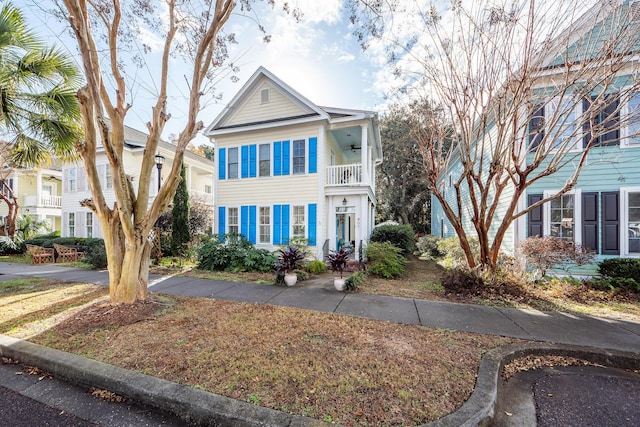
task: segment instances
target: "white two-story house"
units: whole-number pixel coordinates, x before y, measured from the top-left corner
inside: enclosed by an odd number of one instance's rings
[[[61,235],[65,237],[104,237],[97,217],[87,208],[81,206],[80,201],[91,198],[84,168],[81,162],[74,163],[68,163],[63,166],[62,191],[62,230]],[[184,155],[184,163],[186,170],[187,187],[191,200],[197,199],[206,205],[211,206],[211,220],[213,225],[213,183],[214,164],[211,160],[188,151]],[[123,159],[125,172],[130,179],[135,189],[138,185],[139,177],[147,134],[125,126],[125,145]],[[169,172],[175,153],[175,146],[168,142],[160,140],[156,157],[156,164],[160,163],[160,168],[153,173],[150,183],[150,198],[154,198],[157,194],[159,187]],[[113,205],[115,197],[110,166],[104,150],[99,147],[96,158],[96,162],[102,189],[108,204]]]
[[[306,239],[312,253],[319,258],[343,245],[351,245],[356,251],[368,240],[374,224],[376,202],[375,193],[375,166],[383,160],[377,113],[370,111],[322,107],[314,104],[263,67],[260,67],[204,132],[216,146],[215,198],[216,216],[214,229],[220,236],[231,233],[239,233],[258,246],[271,250],[287,244],[294,238]]]

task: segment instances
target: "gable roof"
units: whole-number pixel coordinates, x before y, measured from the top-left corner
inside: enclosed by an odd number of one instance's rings
[[[227,105],[223,110],[205,130],[204,135],[209,137],[225,133],[229,133],[237,131],[281,125],[288,122],[295,123],[302,123],[323,120],[329,123],[370,118],[377,114],[371,111],[341,109],[337,108],[321,107],[315,104],[302,95],[265,68],[260,66]],[[300,113],[281,117],[274,117],[244,122],[234,122],[235,115],[249,100],[265,82],[275,89],[292,103],[299,107]]]

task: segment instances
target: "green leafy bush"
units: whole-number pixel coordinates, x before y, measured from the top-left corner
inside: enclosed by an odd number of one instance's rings
[[[455,268],[468,267],[468,263],[465,254],[460,245],[458,237],[452,237],[439,240],[437,244],[438,250],[445,254],[439,263],[447,268]],[[480,253],[479,242],[477,237],[469,237],[468,240],[476,263],[479,263]]]
[[[375,242],[368,245],[366,251],[368,262],[368,269],[369,273],[386,278],[392,278],[400,276],[404,274],[407,261],[402,254],[402,250],[389,242]]]
[[[321,261],[317,260],[315,260],[308,263],[307,267],[307,271],[312,274],[319,274],[323,273],[326,269],[327,268],[325,263]]]
[[[244,236],[237,234],[225,235],[224,241],[220,241],[215,234],[199,248],[198,255],[198,268],[205,270],[216,271],[256,271],[265,272],[272,271],[274,263],[276,259],[275,255],[264,249],[256,249]]]
[[[640,259],[626,258],[611,258],[601,261],[598,265],[598,273],[606,278],[633,279],[636,283],[640,283]]]
[[[404,257],[413,252],[414,246],[414,233],[412,227],[409,225],[385,225],[374,228],[370,238],[371,243],[376,243],[389,242],[394,246],[401,249],[401,253]]]
[[[103,239],[86,239],[87,247],[84,253],[83,261],[91,265],[95,268],[103,269],[107,267],[107,258],[106,251]]]
[[[296,274],[298,282],[299,281],[303,281],[308,279],[309,277],[308,273],[306,271],[298,269],[297,269],[293,271]]]
[[[367,275],[364,271],[357,271],[345,280],[345,290],[350,291],[354,291],[358,289],[360,285],[366,281]]]
[[[425,235],[420,237],[416,243],[417,255],[431,259],[439,259],[443,257],[445,253],[439,249],[438,244],[442,239],[440,237],[432,235]]]

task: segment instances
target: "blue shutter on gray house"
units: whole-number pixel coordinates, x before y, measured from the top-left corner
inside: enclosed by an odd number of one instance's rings
[[[599,229],[598,214],[599,210],[598,197],[599,196],[597,192],[586,192],[582,194],[582,246],[597,252],[598,248]]]
[[[313,138],[309,138],[309,163],[308,172],[311,173],[317,173],[317,138],[315,137],[311,137]]]
[[[317,204],[308,204],[308,246],[316,246],[316,233],[317,211]]]
[[[541,237],[543,236],[543,205],[541,205],[528,212],[527,216],[528,222],[528,229],[527,236],[530,237],[536,236]],[[527,206],[530,206],[538,202],[543,199],[543,194],[529,194]]]
[[[609,255],[620,255],[619,222],[619,192],[615,191],[616,192],[605,192],[601,193],[602,213],[602,254]]]
[[[226,177],[226,150],[225,148],[221,148],[219,149],[218,158],[218,169],[219,174],[218,178],[223,181]]]
[[[218,208],[218,237],[221,242],[224,238],[224,235],[226,231],[226,208],[222,206]]]

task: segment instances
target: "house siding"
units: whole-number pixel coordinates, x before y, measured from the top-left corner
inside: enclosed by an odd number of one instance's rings
[[[227,126],[270,120],[286,117],[292,117],[309,113],[309,111],[305,110],[300,106],[284,95],[275,87],[264,81],[251,95],[248,100],[239,110],[236,115],[232,117]],[[261,103],[261,89],[269,89],[270,95],[270,100],[266,103]]]

